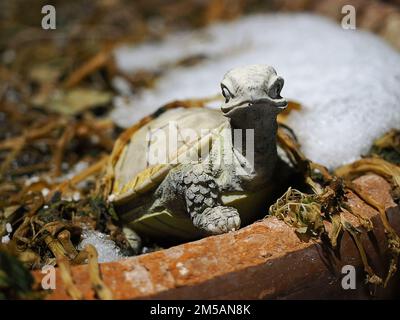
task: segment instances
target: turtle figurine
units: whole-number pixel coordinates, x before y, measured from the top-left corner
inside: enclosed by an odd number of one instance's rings
[[[133,230],[135,234],[162,241],[188,241],[207,235],[216,235],[239,229],[241,225],[247,224],[253,221],[267,201],[280,179],[273,178],[279,170],[279,160],[276,141],[277,127],[277,116],[287,105],[287,101],[280,96],[284,81],[271,66],[263,65],[251,65],[233,69],[226,73],[221,84],[222,94],[225,99],[220,110],[205,108],[177,108],[167,110],[137,130],[128,138],[120,152],[113,152],[112,161],[113,178],[111,192],[108,199],[112,204],[126,231]]]

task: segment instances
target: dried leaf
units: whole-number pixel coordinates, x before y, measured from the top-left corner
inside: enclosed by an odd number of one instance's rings
[[[332,224],[331,229],[328,235],[331,243],[331,245],[334,248],[338,247],[337,246],[337,241],[339,236],[343,229],[342,226],[341,219],[339,214],[337,214],[332,216],[331,217],[331,222]]]
[[[36,97],[33,102],[36,106],[43,106],[47,109],[65,115],[73,115],[81,113],[86,110],[100,106],[106,105],[110,103],[113,95],[109,92],[101,91],[95,89],[83,88],[75,88],[68,90],[58,90],[45,97]]]

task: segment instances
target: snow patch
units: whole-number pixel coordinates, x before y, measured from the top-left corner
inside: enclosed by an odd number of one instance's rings
[[[293,113],[289,118],[289,124],[298,136],[305,154],[311,159],[332,168],[353,161],[368,150],[373,140],[391,128],[400,128],[400,55],[376,35],[363,31],[345,30],[326,18],[308,14],[260,14],[246,17],[230,23],[215,24],[200,31],[180,33],[168,36],[163,42],[149,43],[134,47],[121,47],[115,51],[117,66],[127,72],[142,69],[156,69],[188,56],[203,54],[210,58],[201,63],[190,67],[182,67],[171,69],[164,74],[153,89],[145,90],[134,96],[114,99],[116,107],[111,117],[120,125],[128,127],[163,104],[172,100],[211,96],[219,92],[219,83],[226,72],[233,67],[259,63],[271,64],[285,80],[282,96],[303,103],[303,111]]]
[[[1,243],[6,244],[10,242],[11,240],[11,235],[13,228],[12,230],[12,225],[10,223],[6,223],[6,230],[7,234],[1,238]]]
[[[121,252],[120,248],[116,246],[115,242],[109,239],[109,236],[103,233],[94,230],[84,229],[82,233],[82,240],[78,246],[78,250],[83,250],[87,244],[93,245],[96,249],[98,253],[98,260],[100,263],[107,262],[116,261],[121,259],[125,257]]]

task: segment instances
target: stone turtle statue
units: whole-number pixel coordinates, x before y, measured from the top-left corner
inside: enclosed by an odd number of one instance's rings
[[[221,107],[221,111],[204,108],[182,108],[167,110],[134,133],[127,142],[114,165],[113,187],[109,199],[113,204],[116,212],[126,227],[124,230],[128,233],[132,230],[139,234],[158,239],[170,239],[191,240],[206,235],[214,235],[236,230],[244,223],[249,223],[260,210],[277,183],[272,178],[277,169],[278,159],[276,138],[277,130],[277,116],[287,105],[287,101],[279,95],[285,82],[272,67],[264,65],[252,65],[233,69],[226,73],[221,83],[221,89],[225,100]]]

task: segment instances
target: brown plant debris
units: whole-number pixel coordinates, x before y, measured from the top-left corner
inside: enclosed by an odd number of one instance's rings
[[[389,223],[384,206],[373,199],[364,192],[352,182],[355,178],[367,173],[374,173],[383,177],[391,184],[394,199],[398,201],[400,192],[400,167],[379,157],[365,158],[348,165],[338,168],[334,173],[330,173],[326,168],[307,159],[301,152],[296,139],[281,127],[278,133],[278,141],[286,152],[289,159],[295,167],[300,169],[309,188],[308,194],[291,188],[269,208],[269,214],[276,216],[295,228],[301,239],[329,239],[330,248],[335,249],[338,245],[338,240],[343,232],[348,232],[353,239],[356,245],[363,263],[367,282],[373,285],[382,285],[386,287],[388,282],[396,271],[400,250],[400,238]],[[347,212],[356,216],[361,226],[367,231],[373,230],[372,222],[352,212],[346,202],[346,194],[349,190],[354,192],[359,198],[379,212],[385,231],[390,264],[384,279],[377,275],[369,264],[366,254],[360,239],[361,231],[345,218],[343,213]],[[393,131],[374,144],[385,148],[389,146],[394,149],[399,148],[399,141]]]
[[[370,155],[377,155],[386,160],[395,164],[400,165],[400,130],[393,129],[375,141],[372,147],[369,152]]]
[[[88,264],[91,283],[97,297],[103,300],[111,300],[113,297],[112,293],[108,287],[105,284],[101,278],[99,265],[98,262],[98,255],[97,251],[94,246],[88,245],[84,248],[88,255],[89,264]]]

